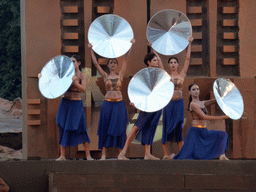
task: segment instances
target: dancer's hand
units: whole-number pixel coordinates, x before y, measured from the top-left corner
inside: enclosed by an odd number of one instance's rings
[[[191,35],[188,40],[190,44],[191,42],[192,44],[193,38]]]
[[[152,46],[152,44],[149,40],[147,45],[150,47]]]
[[[132,38],[130,42],[133,44],[136,42],[135,39],[136,38]]]
[[[88,43],[88,48],[92,49],[92,47],[93,47],[91,43]]]
[[[79,80],[77,76],[75,74],[72,78],[73,83],[74,81],[78,81]]]

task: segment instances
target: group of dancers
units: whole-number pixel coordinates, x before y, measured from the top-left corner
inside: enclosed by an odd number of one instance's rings
[[[164,160],[177,159],[211,159],[218,158],[221,160],[229,160],[225,155],[225,151],[228,147],[228,136],[226,132],[222,131],[207,130],[207,120],[216,120],[230,118],[227,116],[213,116],[207,115],[206,106],[213,104],[216,100],[200,101],[199,96],[200,90],[197,84],[189,85],[190,99],[188,108],[192,116],[192,122],[185,141],[183,141],[184,104],[183,93],[183,84],[189,66],[193,37],[188,38],[189,44],[186,51],[186,58],[182,70],[178,70],[179,65],[177,57],[170,57],[168,61],[169,73],[173,82],[175,87],[173,96],[170,102],[163,110],[163,137],[162,135],[163,157]],[[100,115],[97,134],[99,138],[98,148],[103,150],[100,160],[106,160],[107,156],[107,148],[112,147],[118,147],[120,152],[117,158],[120,160],[130,160],[125,156],[129,146],[136,136],[140,135],[141,144],[145,146],[144,160],[160,160],[151,154],[151,147],[159,120],[162,113],[162,110],[154,112],[146,112],[140,111],[139,115],[134,125],[126,137],[126,129],[129,122],[126,108],[121,91],[121,87],[127,66],[127,59],[130,55],[131,49],[125,54],[120,72],[117,72],[118,62],[114,57],[108,60],[107,65],[110,73],[106,73],[99,64],[96,57],[91,44],[88,44],[94,65],[104,79],[106,92],[105,99],[102,105]],[[60,103],[56,119],[59,129],[60,156],[56,161],[61,161],[66,160],[65,155],[66,147],[83,144],[85,151],[87,160],[93,160],[90,154],[89,144],[90,140],[87,133],[83,105],[80,95],[81,92],[85,92],[86,88],[86,77],[79,69],[79,65],[81,64],[81,60],[76,54],[71,57],[75,67],[75,74],[72,79],[73,83],[65,94]],[[144,62],[147,67],[158,67],[164,70],[164,66],[157,52],[152,49],[152,53],[148,53],[144,58]],[[170,154],[167,141],[174,141],[178,143],[179,150],[178,154]],[[131,43],[135,44],[135,39],[131,39]]]

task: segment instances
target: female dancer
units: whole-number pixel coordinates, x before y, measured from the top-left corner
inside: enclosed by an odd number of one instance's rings
[[[146,146],[145,147],[145,152],[144,159],[147,160],[159,160],[159,158],[153,156],[150,151],[153,141],[155,133],[161,114],[162,110],[158,110],[160,111],[150,113],[146,112],[140,111],[139,115],[133,127],[129,133],[124,147],[120,154],[118,155],[118,159],[121,160],[129,160],[125,156],[129,146],[135,137],[138,132],[140,131],[141,135],[141,144]],[[144,59],[144,63],[149,67],[158,67],[162,69],[164,69],[161,60],[158,56],[154,50],[153,53],[150,53],[146,55]]]
[[[119,73],[116,71],[118,64],[117,60],[114,58],[108,60],[108,66],[110,73],[108,74],[102,69],[98,62],[94,52],[93,52],[91,43],[88,46],[91,50],[92,59],[95,66],[103,78],[105,83],[106,92],[105,99],[103,103],[101,108],[100,117],[97,133],[99,137],[98,149],[102,149],[102,155],[100,160],[106,160],[107,153],[107,147],[118,147],[122,150],[124,145],[126,136],[126,128],[128,124],[128,116],[124,100],[123,99],[121,91],[121,86],[126,69],[127,63],[127,57],[129,56],[131,49],[127,52],[125,56],[123,61],[122,68]],[[135,43],[135,39],[131,39],[131,43]]]
[[[176,57],[170,57],[168,60],[168,66],[170,71],[170,75],[175,87],[174,89],[174,93],[172,99],[169,103],[163,110],[163,132],[162,141],[164,160],[167,160],[171,158],[169,152],[168,144],[167,141],[173,141],[175,140],[178,144],[178,149],[180,150],[183,144],[183,135],[182,135],[184,116],[184,103],[182,91],[183,89],[183,83],[189,66],[191,51],[191,44],[193,40],[192,36],[188,39],[189,43],[189,44],[187,48],[187,51],[184,65],[182,69],[179,74],[178,69],[179,65],[178,60]]]
[[[73,55],[71,58],[74,64],[75,68],[75,74],[72,78],[73,82],[68,91],[64,95],[60,103],[57,115],[56,123],[58,124],[59,130],[59,136],[60,152],[61,154],[57,161],[61,161],[66,160],[65,157],[66,147],[78,145],[83,143],[84,148],[86,155],[87,160],[93,160],[90,154],[89,144],[90,140],[87,133],[83,103],[81,99],[80,94],[82,92],[84,93],[86,89],[86,75],[79,70],[79,66],[81,63],[81,58],[77,55]]]
[[[207,114],[206,106],[213,104],[217,100],[213,99],[205,101],[199,101],[199,86],[196,84],[191,84],[189,87],[190,95],[189,110],[192,116],[192,124],[187,134],[187,136],[183,146],[179,153],[175,157],[173,153],[172,155],[173,159],[213,159],[219,157],[220,160],[229,160],[225,155],[225,151],[228,147],[228,135],[226,132],[222,131],[211,130],[207,130],[206,125],[207,127],[207,120],[220,120],[230,118],[226,115],[220,116],[211,116]]]

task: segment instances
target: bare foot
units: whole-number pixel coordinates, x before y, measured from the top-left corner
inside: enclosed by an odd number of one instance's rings
[[[95,159],[90,156],[89,156],[85,158],[88,160],[93,160]]]
[[[125,153],[123,152],[121,152],[118,156],[118,160],[129,160],[129,159],[125,157]]]
[[[225,155],[225,154],[221,155],[220,154],[219,160],[229,160]]]
[[[98,160],[106,160],[106,156],[105,155],[101,155],[103,156]]]
[[[66,161],[66,158],[62,156],[59,157],[59,158],[54,161]]]
[[[165,156],[164,155],[163,160],[172,160],[175,155],[173,152],[171,155]]]
[[[144,160],[160,160],[160,158],[158,158],[150,154],[151,155],[146,155],[144,156]]]

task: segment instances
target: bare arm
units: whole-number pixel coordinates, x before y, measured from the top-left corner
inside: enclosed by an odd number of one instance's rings
[[[207,106],[209,106],[216,103],[216,99],[215,98],[213,99],[209,99],[211,100],[204,101],[204,105]]]
[[[158,60],[159,66],[159,68],[164,70],[164,67],[162,61],[157,52],[153,49],[152,49],[154,54],[155,54]]]
[[[88,47],[89,47],[91,52],[92,60],[96,68],[104,79],[105,78],[107,77],[107,73],[102,69],[98,62],[94,52],[92,49],[92,46],[89,42]]]
[[[184,64],[184,65],[181,71],[182,79],[183,77],[183,80],[186,75],[187,71],[189,67],[191,52],[191,44],[193,40],[193,37],[192,36],[188,39],[189,43],[189,44],[187,48],[185,61]]]
[[[190,105],[190,109],[196,113],[197,113],[197,114],[201,119],[206,120],[219,120],[228,119],[229,117],[225,115],[221,116],[216,116],[206,115],[198,105],[192,102]]]
[[[73,82],[72,85],[80,92],[84,93],[86,90],[86,78],[85,74],[81,73],[81,84],[79,83],[79,79],[75,76],[72,77]]]
[[[151,47],[152,44],[149,40],[148,45],[152,50],[152,51],[156,56],[158,60],[159,66],[159,68],[164,70],[164,67],[161,59],[156,51]]]
[[[127,53],[125,54],[124,59],[122,65],[122,67],[119,74],[123,77],[125,73],[127,66],[127,59],[130,55],[132,47],[131,47]],[[131,41],[132,45],[135,43],[135,39],[133,38]]]

